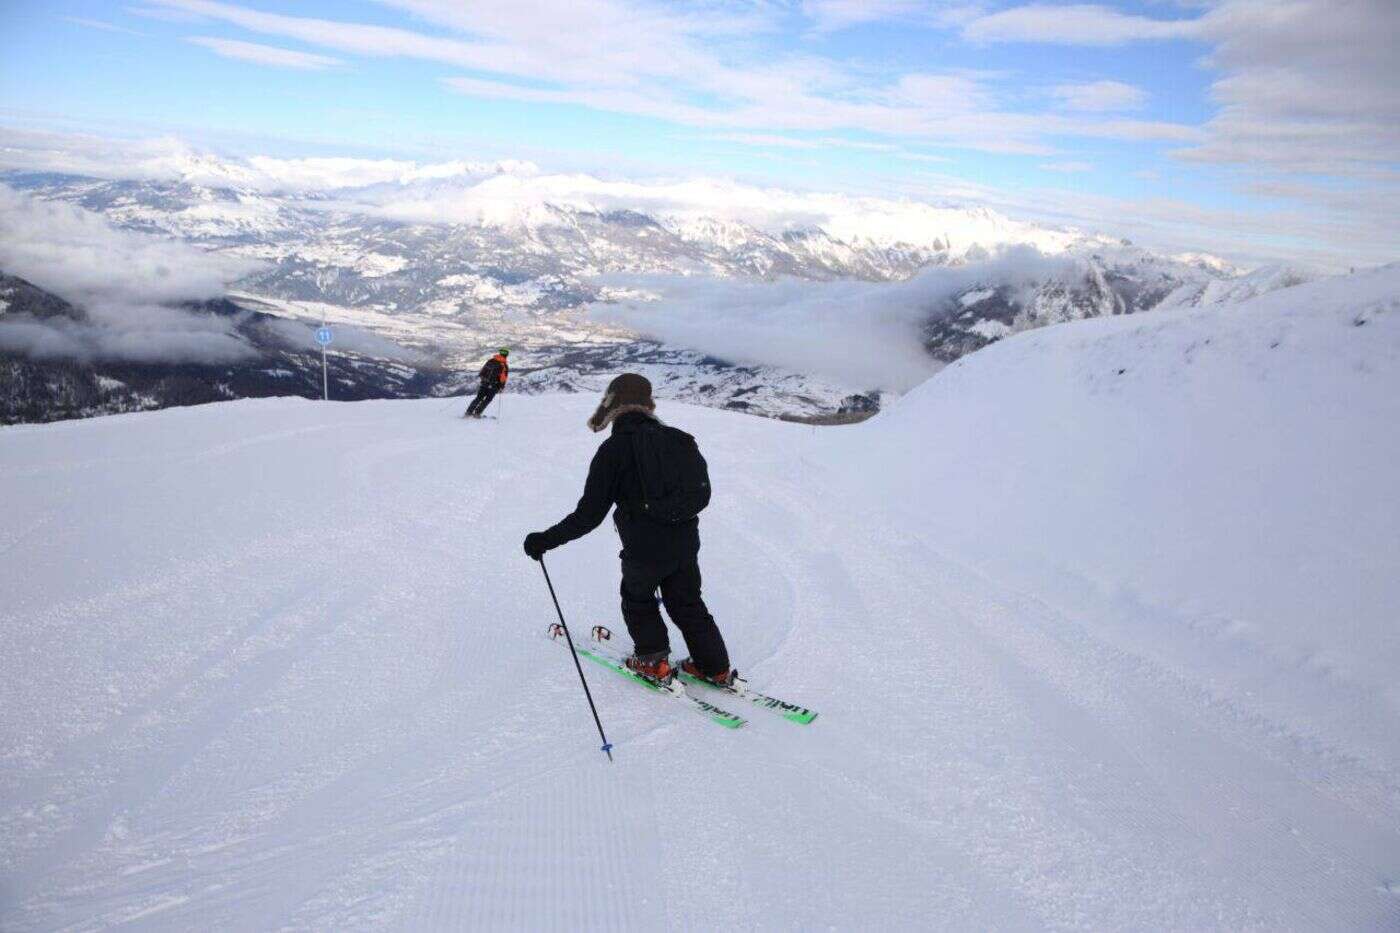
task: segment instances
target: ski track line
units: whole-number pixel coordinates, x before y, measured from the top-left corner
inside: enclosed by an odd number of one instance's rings
[[[975,603],[961,600],[970,618],[987,620],[975,623],[990,644],[999,644],[1029,676],[1021,680],[1023,690],[1038,681],[1097,718],[1131,750],[1129,759],[1148,765],[1143,774],[1151,775],[1180,761],[1215,762],[1245,756],[1258,782],[1276,783],[1279,776],[1236,744],[1214,757],[1200,754],[1176,736],[1196,734],[1198,743],[1215,731],[1199,720],[1201,711],[1176,704],[1170,713],[1161,706],[1162,692],[1158,682],[1146,687],[1121,680],[1126,668],[1103,644],[1038,602],[1013,612],[998,597],[979,593]],[[1284,916],[1307,917],[1320,928],[1348,914],[1359,926],[1375,921],[1375,898],[1366,894],[1374,885],[1359,862],[1344,850],[1308,855],[1294,828],[1280,823],[1277,813],[1262,809],[1252,787],[1233,774],[1216,774],[1193,782],[1204,789],[1194,800],[1162,788],[1183,811],[1179,819],[1195,836],[1208,838],[1214,834],[1219,813],[1242,814],[1238,828],[1264,833],[1252,848],[1259,855],[1254,866],[1232,866],[1235,873],[1244,872],[1270,893],[1270,905],[1285,905],[1289,911],[1269,922],[1286,923]],[[1354,837],[1383,852],[1388,841],[1371,827],[1315,798],[1316,788],[1299,779],[1297,788],[1315,799],[1299,803],[1307,813],[1331,813],[1314,824],[1337,818],[1352,825]],[[1299,872],[1279,866],[1275,853],[1291,850],[1313,864],[1301,875],[1308,879],[1331,879],[1332,888],[1300,884]],[[948,563],[931,552],[923,563],[924,575]],[[961,589],[945,576],[938,589],[946,598]],[[1062,708],[1052,719],[1059,725],[1073,721],[1072,709]],[[1156,832],[1169,831],[1169,824],[1155,823]]]
[[[122,637],[123,616],[134,619],[154,613],[176,618],[197,619],[207,611],[202,594],[214,588],[214,584],[231,579],[266,582],[266,569],[281,548],[289,558],[313,539],[307,536],[289,541],[270,536],[225,555],[211,554],[186,559],[177,571],[173,566],[144,569],[139,577],[113,580],[95,594],[60,602],[33,614],[23,614],[22,608],[4,617],[16,648],[24,648],[26,631],[31,639],[51,638],[54,631],[63,632],[67,638],[94,638],[108,642]],[[268,605],[258,607],[258,613],[274,611],[283,595],[250,589],[255,598],[265,599]]]
[[[1249,752],[1288,770],[1293,778],[1316,789],[1359,816],[1400,823],[1397,784],[1366,761],[1322,743],[1314,736],[1300,735],[1287,725],[1241,708],[1208,692],[1179,669],[1162,665],[1091,636],[1084,627],[1041,600],[1000,587],[1002,611],[1014,611],[1034,623],[1024,635],[1038,639],[1036,644],[1025,643],[1018,654],[1029,659],[1059,656],[1064,667],[1075,666],[1075,674],[1065,679],[1065,688],[1085,694],[1084,684],[1099,685],[1085,700],[1104,708],[1115,702],[1106,691],[1102,671],[1129,672],[1140,681],[1132,686],[1132,696],[1170,707],[1176,715],[1193,719]],[[991,584],[980,571],[964,568],[965,572]],[[988,631],[1006,631],[993,625]]]
[[[176,913],[179,913],[177,910]],[[441,670],[440,673],[441,675]],[[441,680],[441,677],[440,678]]]
[[[387,909],[385,905],[380,905],[374,910],[379,912],[377,913],[371,913],[371,915],[365,915],[363,905],[358,905],[349,913],[332,913],[333,918],[335,918],[338,926],[340,922],[349,923],[352,925],[356,925],[369,916],[379,916]],[[371,856],[365,859],[363,869],[360,871],[375,871],[375,867],[385,861],[378,856]],[[320,909],[318,905],[320,901],[308,901],[306,905],[302,909],[301,914],[307,916],[316,916],[316,912]],[[599,834],[599,838],[607,838],[608,827],[599,827],[598,830]],[[613,905],[605,912],[597,912],[598,916],[602,916],[606,913],[617,913],[617,905]],[[440,850],[441,846],[434,847],[430,845],[426,847],[431,850]],[[293,921],[292,926],[300,926],[300,923]],[[575,895],[574,902],[578,901],[577,895]],[[440,682],[442,678],[442,671],[440,671]],[[419,845],[419,848],[423,848],[424,842],[423,845]],[[382,901],[383,898],[378,898],[378,901]],[[624,914],[619,916],[626,916],[626,913],[622,913]],[[374,770],[371,765],[370,770]],[[323,922],[324,918],[318,922]],[[539,647],[537,643],[535,647]],[[340,887],[344,887],[343,883]],[[359,918],[357,919],[350,919],[352,918]]]
[[[52,771],[58,769],[81,770],[87,761],[111,759],[121,746],[129,746],[141,740],[128,740],[131,733],[152,723],[167,723],[171,706],[179,699],[189,700],[186,694],[228,662],[232,653],[258,636],[277,620],[295,616],[315,605],[320,594],[308,594],[300,590],[268,609],[257,613],[244,628],[227,634],[218,644],[193,658],[178,671],[117,714],[97,731],[78,736],[55,752],[47,766]],[[45,800],[44,789],[53,782],[53,773],[31,775],[14,788],[9,801],[14,806],[36,806]]]
[[[1015,623],[1016,615],[1003,609],[995,612],[999,618],[993,621],[975,623],[984,638],[990,636],[992,645],[999,639],[1006,644],[1009,653],[1003,655],[1002,668],[1009,661],[1014,668],[999,677],[995,674],[996,661],[988,679],[1019,685],[1016,689],[1043,709],[1054,702],[1056,695],[1066,695],[1072,705],[1059,704],[1061,708],[1052,718],[1058,723],[1073,722],[1075,710],[1089,699],[1090,725],[1107,712],[1111,718],[1102,724],[1116,733],[1123,733],[1125,724],[1121,698],[1114,695],[1117,684],[1101,683],[1096,690],[1091,687],[1088,697],[1076,684],[1095,684],[1109,679],[1068,661],[1064,647],[1040,635],[1027,640],[1026,636],[1037,628],[1025,629],[1023,623]],[[1169,814],[1165,816],[1124,807],[1128,799],[1111,803],[1117,793],[1105,788],[1111,795],[1095,806],[1121,810],[1120,823],[1149,831],[1158,836],[1180,836],[1184,820]],[[1314,923],[1325,924],[1328,914],[1309,911],[1307,898],[1293,898],[1285,877],[1271,877],[1263,865],[1264,874],[1256,878],[1300,916],[1311,916]],[[919,569],[910,568],[905,575],[909,580],[928,579],[929,570],[947,563],[930,555],[919,563]],[[963,597],[961,614],[971,619],[985,617],[988,603],[985,595],[979,594],[978,602],[970,604]],[[1230,912],[1240,921],[1259,920],[1264,916],[1238,903]],[[1237,781],[1226,797],[1236,809],[1250,797]],[[1042,905],[1042,917],[1047,920],[1058,915],[1057,903],[1065,898],[1061,895]],[[1144,774],[1152,773],[1143,764],[1142,756],[1129,751],[1124,764],[1137,767]],[[1261,843],[1261,852],[1268,852],[1285,840],[1273,833]],[[936,588],[945,598],[959,589],[946,579]],[[1211,800],[1205,808],[1208,812],[1224,805],[1223,801]],[[1077,754],[1092,754],[1100,743],[1096,740],[1095,745],[1081,749]],[[1060,621],[1045,613],[1043,607],[1038,615],[1052,623]],[[1353,881],[1350,886],[1354,895],[1364,882]],[[1072,839],[1074,833],[1060,829],[1066,838]],[[1017,668],[1030,676],[1017,676]],[[1035,685],[1043,682],[1048,691]],[[991,600],[990,607],[997,607],[996,600]],[[913,602],[918,599],[911,593],[909,597]],[[1360,877],[1359,868],[1352,878]],[[1140,719],[1134,717],[1134,724],[1140,724]],[[1093,845],[1084,839],[1085,847]]]
[[[9,775],[5,821],[15,825],[23,812],[40,810],[54,815],[42,827],[29,822],[26,833],[11,838],[25,841],[24,850],[11,849],[6,859],[23,861],[52,834],[71,839],[91,839],[104,815],[110,816],[116,804],[109,803],[92,810],[94,802],[109,798],[103,788],[119,788],[153,767],[141,757],[158,744],[163,736],[180,733],[191,716],[197,716],[202,687],[221,688],[230,655],[259,637],[274,620],[292,615],[297,605],[316,599],[299,585],[293,590],[265,590],[250,622],[241,629],[219,630],[213,647],[187,652],[179,648],[164,660],[163,670],[132,672],[140,691],[114,708],[105,722],[82,725],[42,763],[27,773],[17,771]],[[144,592],[133,617],[171,618],[177,624],[191,617],[191,611],[179,607],[186,594],[177,592],[174,605],[151,604],[151,595],[169,596],[171,591],[159,587]],[[97,604],[63,619],[65,626],[76,625],[75,632],[97,632],[99,638],[110,640],[112,635],[101,628],[109,613],[100,600]]]
[[[920,815],[941,839],[968,841],[968,856],[1003,884],[1015,887],[1043,923],[1071,928],[1090,915],[1111,926],[1130,926],[1172,913],[1186,891],[1163,891],[1183,884],[1173,877],[1183,860],[1146,863],[1125,827],[1142,829],[1155,822],[1150,807],[1123,796],[1120,774],[1099,776],[1093,762],[1113,753],[1099,749],[1090,759],[1061,733],[1036,735],[1047,711],[1011,673],[996,655],[965,634],[953,639],[949,622],[966,618],[953,607],[944,605],[940,655],[951,662],[934,670],[896,675],[902,665],[896,658],[889,661],[890,672],[918,693],[905,712],[912,724],[921,719],[918,706],[933,704],[928,714],[948,724],[950,730],[937,750],[906,752],[907,766],[891,762],[891,770],[907,776],[907,812]],[[1073,811],[1119,814],[1111,835],[1067,821],[1061,797],[1077,801]],[[1003,725],[1003,733],[962,733],[960,723],[975,722],[992,710]],[[893,726],[883,740],[901,748],[902,726]],[[1187,884],[1199,898],[1211,885],[1201,877]],[[1251,915],[1237,904],[1225,915],[1246,923]],[[1178,916],[1177,922],[1191,924],[1188,916]]]
[[[167,783],[192,762],[210,742],[227,729],[254,697],[263,696],[294,663],[298,643],[258,650],[242,661],[234,658],[276,616],[265,616],[252,623],[239,637],[224,642],[225,650],[212,652],[187,679],[176,678],[131,713],[106,736],[98,736],[85,748],[71,749],[65,756],[70,777],[64,778],[52,773],[44,777],[59,786],[72,781],[82,792],[71,796],[71,822],[11,872],[17,887],[35,888],[65,863],[76,863],[110,837],[125,835],[124,814],[140,810],[146,802],[167,793]],[[84,763],[101,753],[99,760],[113,763],[94,773]],[[142,735],[125,736],[133,728],[141,728]],[[300,643],[313,629],[303,626]],[[179,709],[171,708],[178,697]]]
[[[875,578],[870,568],[863,567],[857,572],[848,571],[845,560],[838,551],[783,548],[776,550],[785,570],[780,575],[789,591],[800,594],[794,606],[793,622],[780,644],[779,651],[789,650],[805,631],[800,619],[818,619],[838,633],[845,629],[849,638],[848,645],[866,637],[868,633],[861,630],[861,623],[881,614],[861,592],[856,579],[869,581]],[[776,509],[778,499],[788,502],[785,509],[794,540],[820,541],[834,539],[822,529],[799,529],[804,499],[781,495],[771,487],[765,488],[761,508]],[[839,659],[844,650],[833,637],[827,651],[827,668],[833,668],[830,659]],[[824,707],[821,726],[830,730],[839,711]],[[856,756],[874,760],[887,756],[887,750],[868,749]],[[784,674],[800,668],[810,676],[813,672],[806,664],[785,666]],[[903,814],[899,804],[891,810],[880,809],[887,819]],[[827,764],[824,769],[836,784],[840,782],[839,772]],[[1005,893],[1006,879],[999,882],[988,880],[989,884]],[[906,683],[923,684],[922,677],[910,675]],[[947,855],[955,863],[965,862],[965,856]],[[946,839],[934,843],[950,852]],[[768,544],[768,559],[774,559],[772,544]],[[916,821],[912,826],[925,831],[927,826]],[[861,554],[862,548],[848,548],[850,553]],[[840,676],[837,670],[828,670],[829,676]],[[886,587],[886,592],[898,592],[896,588]],[[878,796],[872,786],[870,796]],[[803,652],[810,657],[818,652]]]

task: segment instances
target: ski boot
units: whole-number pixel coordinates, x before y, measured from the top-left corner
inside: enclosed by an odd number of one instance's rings
[[[643,655],[633,654],[624,659],[624,665],[633,672],[661,686],[669,686],[673,680],[675,673],[669,662],[668,652],[656,652]]]
[[[712,677],[704,674],[696,663],[691,658],[687,658],[680,663],[680,672],[694,679],[722,689],[727,689],[742,694],[744,681],[739,678],[737,671],[731,668],[722,675]]]

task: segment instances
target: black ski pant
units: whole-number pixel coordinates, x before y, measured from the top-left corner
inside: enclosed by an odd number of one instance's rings
[[[466,414],[471,415],[481,415],[499,391],[499,386],[487,383],[482,384],[475,398],[469,405]]]
[[[621,604],[623,617],[638,656],[669,651],[669,636],[658,608],[657,591],[668,615],[681,632],[691,657],[706,676],[720,676],[729,670],[729,660],[723,639],[701,596],[701,576],[697,555],[656,562],[642,562],[624,555],[622,561]]]

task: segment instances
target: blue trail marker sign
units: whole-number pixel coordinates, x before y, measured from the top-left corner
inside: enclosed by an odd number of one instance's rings
[[[323,400],[328,400],[328,380],[326,356],[326,347],[333,342],[333,333],[330,327],[323,323],[315,332],[315,339],[321,348],[323,371]]]

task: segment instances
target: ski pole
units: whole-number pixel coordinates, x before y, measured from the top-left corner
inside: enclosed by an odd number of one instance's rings
[[[544,561],[542,556],[539,561],[542,570],[557,613],[584,690],[591,711],[600,736],[603,742],[602,750],[612,762],[611,750],[612,746],[607,739],[578,657],[574,647],[570,633],[564,618]]]

